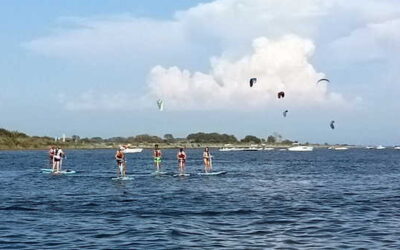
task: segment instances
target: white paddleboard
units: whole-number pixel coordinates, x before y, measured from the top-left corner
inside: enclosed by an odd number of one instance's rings
[[[59,172],[55,172],[53,173],[52,169],[41,169],[42,173],[57,174],[74,174],[77,172],[73,170],[63,170]]]
[[[190,174],[186,174],[188,173],[184,174],[175,174],[174,177],[186,177],[190,176]]]
[[[198,173],[198,175],[207,176],[209,176],[222,175],[227,173],[227,171],[220,171],[218,172],[203,173]]]
[[[169,173],[161,171],[160,171],[156,171],[151,174],[153,175],[165,175]]]
[[[124,176],[126,177],[115,177],[111,179],[114,180],[121,181],[128,180],[132,180],[135,178],[128,176]]]

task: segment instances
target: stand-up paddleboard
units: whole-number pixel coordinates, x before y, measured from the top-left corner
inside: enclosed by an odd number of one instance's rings
[[[160,175],[166,175],[169,173],[162,171],[156,171],[151,174],[153,175],[157,175],[155,176]]]
[[[121,181],[129,180],[133,180],[135,178],[128,176],[123,176],[125,177],[119,176],[121,177],[116,177],[112,178],[112,180]]]
[[[184,174],[175,174],[172,176],[177,177],[187,177],[191,175],[186,173]]]
[[[227,171],[218,171],[220,172],[215,172],[203,173],[205,172],[201,173],[198,173],[198,175],[207,176],[211,176],[222,175],[227,173]]]
[[[58,172],[53,172],[53,170],[51,169],[41,169],[42,173],[55,174],[75,174],[76,172],[77,171],[66,169],[67,170],[62,170]]]

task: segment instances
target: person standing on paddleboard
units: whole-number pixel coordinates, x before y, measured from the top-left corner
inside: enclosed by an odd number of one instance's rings
[[[156,168],[156,170],[158,173],[161,169],[161,158],[162,154],[160,149],[159,148],[158,144],[155,144],[154,151],[153,149],[153,154],[154,164]]]
[[[186,153],[185,153],[183,148],[180,148],[177,155],[179,171],[181,176],[182,175],[185,174],[185,169],[186,157],[187,159]]]
[[[54,157],[56,149],[54,145],[52,146],[51,146],[48,153],[49,153],[49,162],[50,168],[52,168],[54,159]]]
[[[53,161],[53,172],[56,173],[60,173],[62,164],[62,159],[65,155],[62,149],[58,146],[57,146],[54,154]]]
[[[117,151],[115,155],[115,157],[117,164],[117,177],[122,176],[122,177],[126,176],[126,170],[125,155],[123,151],[125,149],[122,147],[120,147]]]
[[[208,173],[212,171],[211,158],[212,156],[211,155],[208,147],[206,147],[203,153],[203,158],[205,169],[205,173]]]

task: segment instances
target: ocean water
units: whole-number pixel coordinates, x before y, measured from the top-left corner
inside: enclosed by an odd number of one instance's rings
[[[58,176],[40,173],[40,169],[47,166],[47,151],[0,151],[0,248],[11,249],[186,249],[196,248],[207,249],[313,249],[333,249],[356,248],[379,249],[400,249],[400,150],[364,150],[332,151],[318,148],[312,152],[261,151],[257,152],[214,152],[214,169],[228,171],[224,176],[200,176],[196,174],[202,170],[202,150],[188,150],[187,172],[193,174],[188,177],[173,177],[172,173],[177,173],[176,150],[164,150],[164,170],[172,174],[165,176],[153,176],[151,151],[127,155],[128,174],[135,178],[130,181],[112,181],[116,171],[113,150],[66,150],[67,158],[64,162],[64,168],[76,170],[77,174]]]

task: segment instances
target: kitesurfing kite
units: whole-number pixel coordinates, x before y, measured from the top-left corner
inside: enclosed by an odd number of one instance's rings
[[[319,83],[323,81],[325,81],[329,83],[330,83],[329,79],[324,78],[317,81],[317,83]]]
[[[250,82],[250,87],[254,87],[252,86],[257,82],[257,78],[251,78],[249,84]]]
[[[335,129],[334,123],[336,122],[332,120],[330,123],[330,127],[331,129]]]
[[[281,91],[280,93],[279,91],[277,95],[278,99],[286,97],[285,96],[285,92]]]
[[[157,104],[159,111],[163,111],[164,106],[164,102],[160,99],[158,101],[157,99]]]
[[[288,110],[285,110],[283,113],[283,117],[286,117],[288,112]]]

